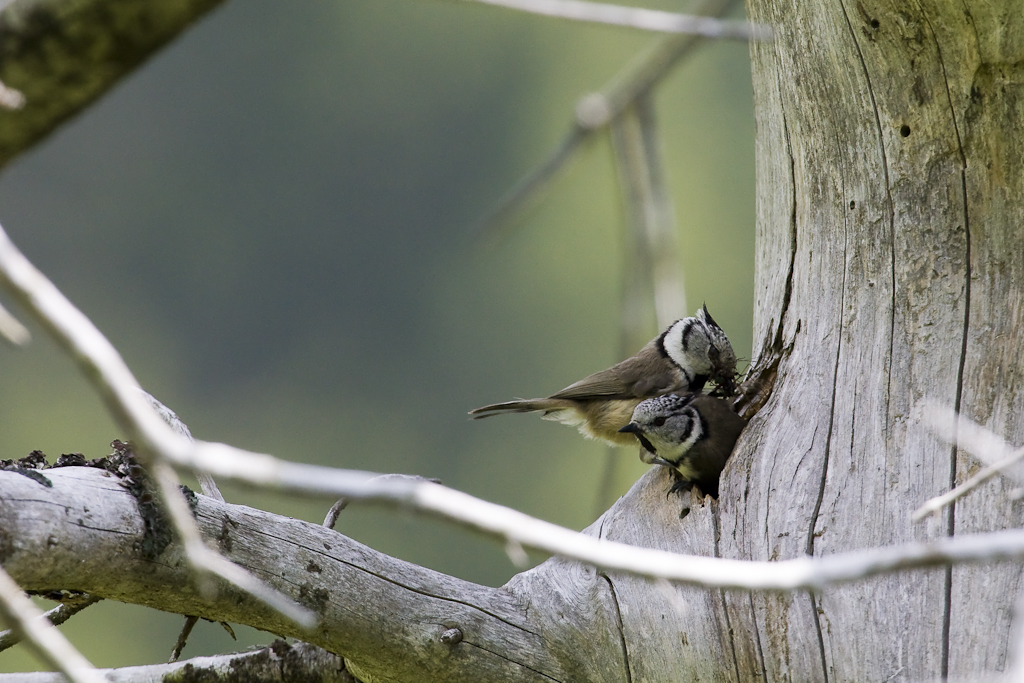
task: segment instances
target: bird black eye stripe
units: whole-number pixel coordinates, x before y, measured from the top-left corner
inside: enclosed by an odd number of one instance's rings
[[[696,324],[695,320],[688,323],[684,331],[683,332],[681,342],[683,350],[689,352],[689,337],[695,332]]]
[[[653,444],[641,434],[636,434],[636,437],[639,441],[644,449],[649,452],[653,454],[657,454],[657,451]]]
[[[664,341],[666,336],[671,329],[671,325],[670,328],[665,330],[661,335],[657,338],[656,347],[661,357],[666,359],[670,358],[670,357],[666,349]]]

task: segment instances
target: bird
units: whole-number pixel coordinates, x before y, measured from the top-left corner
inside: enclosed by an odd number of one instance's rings
[[[728,338],[703,305],[694,315],[674,322],[660,335],[648,343],[635,355],[607,369],[588,376],[545,398],[521,399],[476,408],[469,413],[475,420],[505,413],[542,412],[542,418],[576,426],[584,436],[601,440],[615,446],[628,446],[636,444],[633,435],[619,431],[629,423],[636,407],[642,400],[674,392],[699,393],[710,379],[728,396],[734,392],[736,357]]]
[[[720,475],[747,421],[732,411],[727,401],[711,396],[691,394],[683,395],[669,394],[641,401],[636,407],[629,423],[620,429],[621,433],[635,436],[641,445],[640,458],[646,463],[669,467],[676,479],[668,493],[687,491],[695,484],[699,484],[701,491],[717,498]]]

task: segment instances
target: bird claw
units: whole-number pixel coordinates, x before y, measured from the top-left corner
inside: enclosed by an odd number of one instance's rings
[[[676,481],[672,484],[667,493],[666,498],[674,493],[685,493],[691,491],[694,484],[694,482],[683,479],[677,475]]]
[[[677,470],[673,470],[675,481],[669,489],[666,495],[666,499],[674,493],[678,493],[682,495],[688,492],[692,494],[696,482],[683,479]],[[680,520],[686,517],[691,511],[691,506],[684,503],[680,511],[679,516]],[[702,492],[698,486],[696,495],[702,498]]]

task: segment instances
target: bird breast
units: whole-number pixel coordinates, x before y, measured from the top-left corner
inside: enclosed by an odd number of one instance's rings
[[[638,441],[632,434],[619,432],[619,430],[630,422],[634,409],[641,399],[618,399],[616,400],[596,400],[581,402],[578,409],[585,417],[585,421],[579,425],[581,431],[588,437],[602,440],[616,446],[635,447]]]

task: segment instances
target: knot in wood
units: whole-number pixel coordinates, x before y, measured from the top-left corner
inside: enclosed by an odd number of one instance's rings
[[[455,645],[462,641],[463,637],[463,634],[461,630],[457,628],[452,628],[445,631],[440,637],[441,642],[450,645]]]

